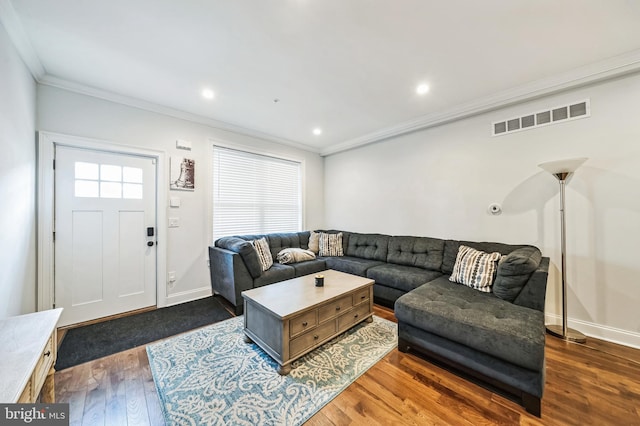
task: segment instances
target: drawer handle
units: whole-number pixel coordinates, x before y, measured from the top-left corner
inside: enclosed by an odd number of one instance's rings
[[[43,354],[43,355],[48,357],[49,355],[50,357],[51,353],[52,352],[48,351]]]
[[[366,298],[366,295],[362,295],[361,297],[361,301],[362,300]]]
[[[313,336],[314,340],[316,340],[320,337],[317,335],[315,335]]]
[[[305,320],[302,324],[303,327],[306,327],[308,324],[307,320],[306,322]]]
[[[358,318],[359,314],[355,314],[354,317],[354,318]]]
[[[336,306],[336,311],[338,311],[342,308],[340,306]]]

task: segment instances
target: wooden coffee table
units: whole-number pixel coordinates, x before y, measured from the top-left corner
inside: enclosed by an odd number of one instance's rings
[[[373,322],[373,280],[333,270],[328,270],[318,273],[324,275],[324,287],[315,287],[315,274],[308,275],[241,292],[244,299],[244,324],[245,342],[255,342],[279,364],[278,373],[285,375],[290,372],[292,362],[326,342],[363,321]]]

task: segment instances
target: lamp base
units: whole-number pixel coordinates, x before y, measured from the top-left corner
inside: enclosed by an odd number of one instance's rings
[[[578,343],[586,343],[586,336],[582,333],[574,329],[567,328],[567,333],[566,338],[563,334],[563,329],[562,325],[551,324],[553,325],[546,325],[546,329],[548,333],[556,337],[566,340]]]

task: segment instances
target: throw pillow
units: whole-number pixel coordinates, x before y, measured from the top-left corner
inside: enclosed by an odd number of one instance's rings
[[[258,255],[263,272],[267,270],[273,265],[273,258],[267,241],[265,237],[259,239],[250,241],[255,249]]]
[[[312,251],[299,248],[285,248],[278,253],[276,258],[279,263],[284,264],[296,263],[315,259],[316,255]]]
[[[530,278],[531,274],[538,268],[542,258],[542,254],[538,248],[531,246],[521,248],[517,249],[505,256],[503,256],[498,265],[496,278],[493,287],[493,291],[495,295],[502,299],[514,302]]]
[[[460,245],[454,266],[450,281],[466,285],[482,292],[491,292],[491,286],[495,278],[497,267],[497,262],[500,260],[501,254],[497,252],[487,253],[480,251],[464,245]]]
[[[262,274],[262,267],[256,250],[251,242],[237,237],[224,237],[215,241],[215,246],[237,253],[241,256],[252,278],[259,278]]]
[[[319,252],[319,242],[320,234],[319,232],[311,231],[308,246],[309,250],[316,254],[320,253]]]
[[[319,240],[319,256],[343,256],[342,236],[342,232],[335,234],[321,233]]]

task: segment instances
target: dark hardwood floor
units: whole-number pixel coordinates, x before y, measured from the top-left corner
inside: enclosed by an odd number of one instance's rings
[[[546,348],[546,377],[545,394],[542,401],[542,418],[531,416],[518,404],[459,377],[411,354],[404,354],[395,349],[308,421],[307,425],[335,425],[356,424],[379,425],[495,425],[640,425],[640,350],[630,348],[590,338],[585,345],[570,343],[548,336]],[[55,373],[56,401],[70,403],[70,425],[163,425],[163,420],[144,345],[142,346]],[[375,314],[386,319],[395,320],[391,310],[376,305]]]

